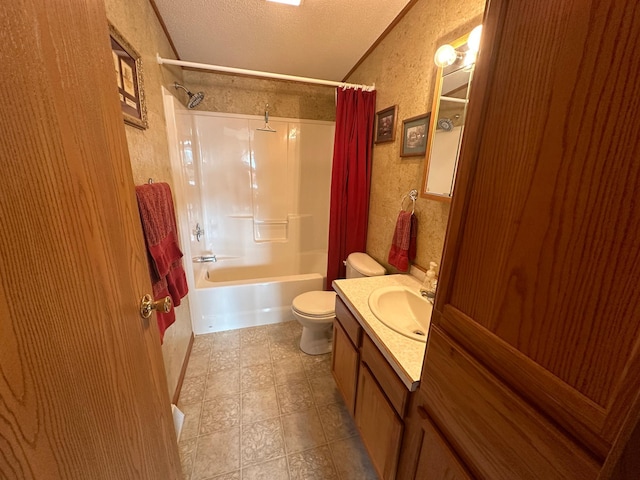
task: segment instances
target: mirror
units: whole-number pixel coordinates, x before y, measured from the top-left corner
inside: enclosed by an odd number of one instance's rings
[[[469,34],[458,39],[450,45],[442,46],[436,54],[436,62],[446,65],[437,68],[434,96],[430,121],[424,170],[421,197],[447,202],[451,201],[466,116],[469,90],[475,64],[476,47],[469,49],[469,38],[474,34]]]

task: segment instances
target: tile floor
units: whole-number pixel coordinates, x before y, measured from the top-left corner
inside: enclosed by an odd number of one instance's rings
[[[331,372],[331,354],[310,357],[299,350],[300,326],[296,321],[204,335],[195,338],[178,405],[186,415],[180,439],[180,447],[184,478],[190,480],[332,480],[376,480],[376,475],[350,416],[336,388]]]

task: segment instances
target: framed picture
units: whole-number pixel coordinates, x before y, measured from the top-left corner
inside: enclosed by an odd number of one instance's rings
[[[142,73],[142,67],[140,55],[136,51],[110,23],[110,36],[112,55],[121,107],[125,123],[141,129],[148,129],[147,115],[145,103]]]
[[[430,112],[426,114],[410,118],[403,121],[403,133],[401,157],[418,156],[425,155],[426,151],[427,136],[430,116]]]
[[[376,127],[375,144],[395,141],[397,110],[397,105],[394,105],[378,112],[376,112]]]

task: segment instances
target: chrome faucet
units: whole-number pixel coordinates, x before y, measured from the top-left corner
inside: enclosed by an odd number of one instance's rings
[[[202,255],[198,256],[192,257],[192,261],[195,263],[206,263],[217,262],[217,260],[216,255]]]
[[[435,291],[433,290],[428,290],[424,288],[421,288],[420,291],[421,296],[426,298],[431,304],[434,304],[435,295]]]

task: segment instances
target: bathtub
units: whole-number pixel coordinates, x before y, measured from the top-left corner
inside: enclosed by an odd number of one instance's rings
[[[195,290],[190,293],[194,335],[203,334],[240,328],[283,322],[293,320],[290,308],[294,298],[304,292],[323,289],[325,284],[326,254],[308,254],[299,256],[295,260],[281,263],[257,265],[255,261],[218,255],[218,262],[194,265]]]

